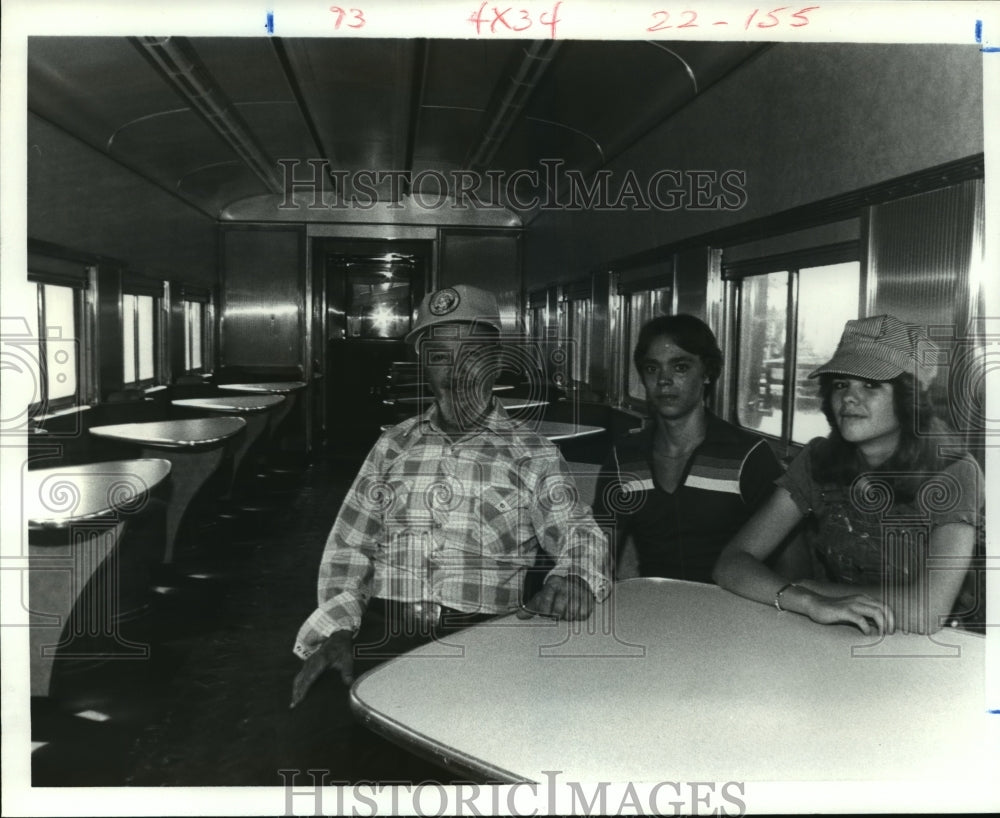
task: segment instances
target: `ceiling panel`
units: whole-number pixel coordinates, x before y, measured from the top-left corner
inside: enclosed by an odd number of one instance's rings
[[[589,176],[763,47],[744,43],[572,41],[220,38],[33,38],[29,40],[29,107],[33,112],[214,218],[234,202],[283,192],[279,160],[328,160],[331,170],[357,172],[489,169],[501,174],[539,169],[541,159],[554,159]],[[378,199],[388,201],[393,191],[388,180],[377,186]],[[437,196],[439,181],[428,178],[426,191]],[[357,191],[348,183],[342,193],[350,196]]]

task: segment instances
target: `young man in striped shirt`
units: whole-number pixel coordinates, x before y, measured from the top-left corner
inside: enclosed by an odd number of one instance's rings
[[[627,540],[634,544],[639,574],[710,583],[713,566],[724,545],[773,490],[773,482],[781,473],[781,467],[766,441],[719,418],[705,407],[722,369],[722,355],[712,330],[697,317],[682,314],[654,318],[641,328],[633,359],[645,389],[649,416],[645,426],[617,441],[597,497],[611,499],[597,511],[616,521],[616,547],[621,558]]]

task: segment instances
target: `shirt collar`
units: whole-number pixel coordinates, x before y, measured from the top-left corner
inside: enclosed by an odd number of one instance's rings
[[[467,440],[482,434],[502,432],[508,432],[514,429],[515,425],[500,401],[493,396],[488,410],[475,429],[463,434],[457,440]],[[426,433],[436,436],[450,436],[440,425],[440,414],[436,399],[429,409],[425,411],[417,425]]]

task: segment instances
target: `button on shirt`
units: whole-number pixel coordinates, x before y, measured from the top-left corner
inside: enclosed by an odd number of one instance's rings
[[[437,422],[437,406],[386,431],[372,449],[347,495],[328,538],[319,571],[318,606],[299,630],[294,652],[305,659],[335,630],[358,630],[369,598],[433,602],[468,613],[506,613],[520,606],[525,571],[534,564],[539,546],[556,560],[550,576],[579,575],[600,600],[608,590],[606,537],[586,505],[580,503],[567,465],[553,443],[512,421],[497,401],[478,430],[453,438],[443,432]]]

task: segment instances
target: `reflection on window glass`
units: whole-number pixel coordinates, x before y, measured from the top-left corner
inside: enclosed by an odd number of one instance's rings
[[[156,375],[155,362],[155,307],[156,301],[153,296],[125,294],[123,299],[123,381],[126,385],[155,380]]]
[[[74,290],[69,287],[50,285],[44,285],[44,301],[46,332],[46,361],[48,400],[70,397],[77,393],[77,364]]]
[[[776,436],[781,435],[784,412],[783,389],[785,360],[788,272],[778,272],[743,279],[740,293],[739,365],[737,399],[737,415],[740,425]]]
[[[543,339],[546,334],[547,319],[546,318],[546,308],[543,306],[535,306],[530,309],[530,329],[531,337],[537,340]]]
[[[123,298],[123,378],[125,385],[136,382],[135,330],[136,296],[127,294]]]
[[[203,333],[204,329],[203,318],[205,308],[204,304],[199,302],[185,301],[185,369],[189,371],[201,369],[203,365],[203,348],[204,338]]]
[[[395,273],[387,268],[383,270],[351,272],[348,277],[347,337],[365,339],[383,338],[388,339],[401,339],[410,331],[412,304],[409,272]]]
[[[570,300],[563,304],[562,315],[564,319],[564,326],[561,333],[569,353],[570,369],[569,377],[575,383],[586,383],[589,379],[591,298]]]
[[[799,273],[798,297],[797,368],[795,402],[792,420],[792,441],[804,443],[817,436],[825,436],[829,431],[829,425],[820,408],[817,379],[808,379],[808,373],[832,357],[846,321],[858,317],[860,266],[857,261],[803,269]]]
[[[832,356],[845,322],[859,315],[860,263],[855,261],[745,277],[740,284],[737,413],[741,425],[781,438],[784,420],[790,415],[792,442],[801,444],[829,432],[829,426],[821,411],[817,380],[808,378],[809,373]],[[787,300],[790,285],[797,294],[797,325],[789,327],[787,319]],[[789,361],[787,341],[794,332],[796,360]],[[785,394],[786,371],[790,373],[791,394]]]
[[[624,353],[627,370],[629,374],[628,389],[629,397],[645,401],[645,390],[632,362],[632,353],[635,348],[642,325],[652,318],[670,313],[670,287],[656,289],[633,293],[626,297],[626,313],[628,346]]]

